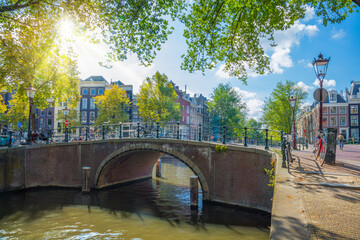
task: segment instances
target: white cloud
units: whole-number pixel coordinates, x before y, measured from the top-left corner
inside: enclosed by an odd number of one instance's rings
[[[296,86],[300,87],[302,89],[307,92],[313,88],[313,87],[308,85],[301,81],[297,83]]]
[[[244,98],[246,99],[253,98],[257,95],[256,94],[255,92],[250,92],[243,90],[242,90],[238,87],[233,87],[234,90],[238,93]]]
[[[314,36],[319,30],[316,25],[307,25],[303,24],[298,21],[296,21],[294,25],[290,28],[288,30],[275,32],[274,37],[277,44],[274,48],[265,48],[269,51],[273,52],[270,58],[271,63],[270,64],[272,71],[279,74],[283,73],[283,68],[289,68],[293,66],[293,62],[290,55],[291,49],[294,45],[300,45],[300,39],[305,36],[310,37]]]
[[[335,87],[336,85],[336,81],[334,80],[330,80],[324,79],[323,82],[323,86],[324,88]],[[318,79],[316,79],[313,83],[314,86],[320,86],[320,83]]]
[[[332,39],[338,39],[342,38],[347,34],[341,29],[338,31],[333,30],[332,33]]]
[[[305,22],[307,22],[311,20],[315,17],[315,12],[313,7],[306,6],[306,10],[304,19],[302,20]]]
[[[227,74],[224,70],[225,64],[221,64],[223,65],[220,65],[218,70],[216,71],[215,75],[222,79],[226,79],[231,78],[228,73]]]
[[[263,109],[262,108],[264,103],[265,102],[261,100],[256,98],[249,99],[251,100],[246,101],[247,106],[249,110],[249,118],[254,118],[255,120],[259,120],[262,114]]]

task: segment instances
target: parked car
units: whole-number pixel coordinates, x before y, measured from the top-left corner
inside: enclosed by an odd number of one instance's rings
[[[7,146],[9,145],[9,141],[10,139],[8,138],[11,138],[7,135],[1,135],[0,138],[0,146]]]

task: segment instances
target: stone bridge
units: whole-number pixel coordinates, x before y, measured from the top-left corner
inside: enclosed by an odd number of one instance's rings
[[[203,199],[242,206],[271,212],[273,189],[268,186],[269,178],[264,172],[264,168],[271,169],[271,162],[274,158],[273,153],[263,150],[232,145],[227,145],[227,152],[220,152],[215,149],[216,144],[207,142],[154,139],[116,139],[88,142],[76,142],[46,145],[38,145],[15,148],[0,151],[0,192],[26,188],[55,186],[66,187],[82,187],[82,167],[91,167],[90,178],[92,189],[99,189],[113,185],[139,180],[151,177],[154,164],[164,154],[172,156],[186,164],[199,178],[203,193]]]

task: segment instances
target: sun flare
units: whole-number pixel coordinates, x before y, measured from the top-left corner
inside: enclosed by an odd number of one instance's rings
[[[59,31],[61,38],[68,39],[73,39],[74,37],[74,23],[69,19],[67,18],[65,18],[61,20],[59,26]]]

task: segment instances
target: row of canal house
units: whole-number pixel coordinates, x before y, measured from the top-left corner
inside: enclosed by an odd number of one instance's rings
[[[345,92],[333,90],[329,90],[328,99],[323,104],[323,110],[322,108],[323,116],[322,121],[323,125],[323,129],[330,128],[336,128],[338,133],[342,133],[347,141],[351,140],[359,143],[359,138],[360,126],[359,122],[360,116],[360,82],[353,82],[351,82],[350,92],[346,87]],[[305,107],[297,121],[297,128],[298,137],[304,137],[309,139],[310,143],[314,143],[319,127],[319,102],[315,102],[310,106]]]
[[[80,121],[82,125],[86,126],[94,124],[98,115],[98,111],[95,104],[95,97],[104,94],[105,90],[109,89],[112,85],[116,84],[126,91],[128,97],[132,103],[132,106],[127,111],[131,123],[132,122],[141,122],[141,119],[139,115],[137,103],[137,96],[134,94],[132,85],[127,85],[120,81],[110,82],[110,83],[102,76],[91,76],[83,80],[80,80],[79,85],[79,91],[81,98],[79,103],[76,109],[79,113]],[[202,94],[192,97],[173,83],[174,88],[178,96],[178,101],[182,108],[182,116],[180,120],[181,132],[183,137],[194,139],[198,136],[199,124],[202,125],[203,130],[207,127],[209,120],[207,112],[206,99]],[[50,128],[59,130],[63,126],[63,122],[57,120],[60,113],[64,111],[67,112],[68,109],[67,102],[59,103],[59,106],[51,106],[54,104],[49,104],[49,107],[43,110],[36,108],[36,114],[35,131],[45,131]],[[11,100],[11,93],[4,93],[3,96],[6,104]],[[173,122],[172,129],[165,129],[175,132],[176,130],[177,123]],[[15,126],[10,126],[11,130],[17,127]],[[2,125],[7,125],[6,123],[2,123]]]

